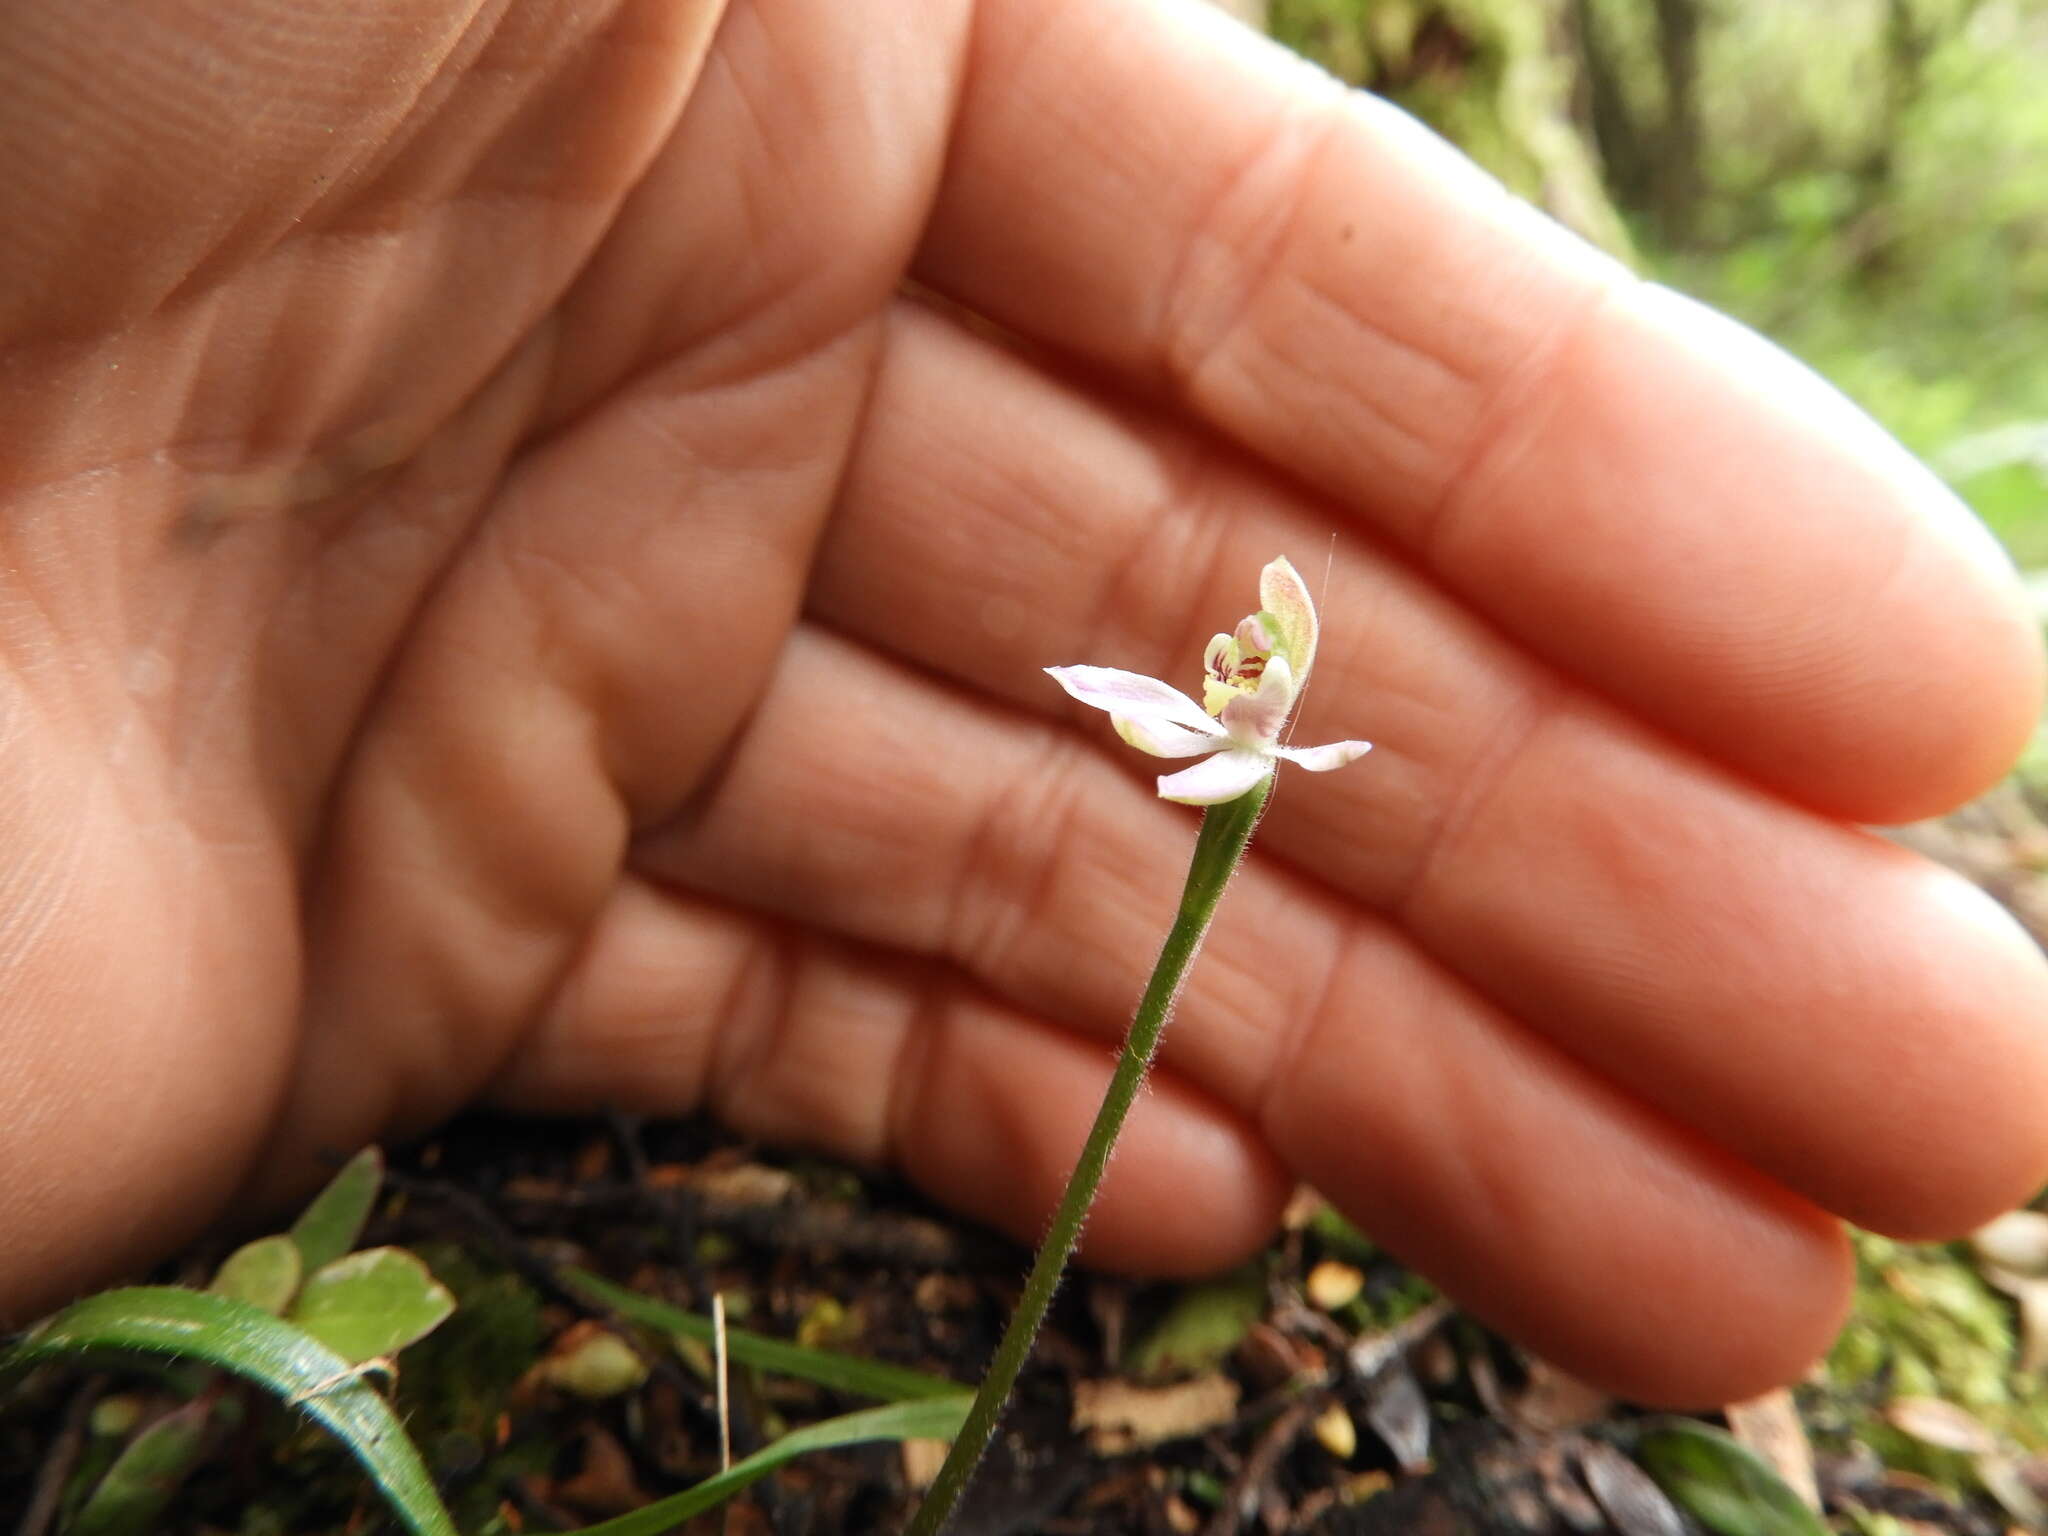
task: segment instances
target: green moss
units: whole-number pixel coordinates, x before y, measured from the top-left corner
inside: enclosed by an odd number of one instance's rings
[[[1818,1397],[1809,1407],[1819,1438],[1861,1440],[1891,1466],[1922,1473],[1954,1492],[1969,1488],[1973,1480],[1967,1458],[1927,1446],[1892,1427],[1881,1414],[1893,1398],[1921,1396],[1941,1399],[1968,1410],[1988,1428],[2032,1452],[2048,1446],[2048,1385],[2019,1371],[2013,1307],[1979,1277],[1962,1245],[1909,1245],[1859,1232],[1855,1237],[1858,1278],[1854,1310],[1826,1361]]]
[[[1625,259],[1632,254],[1631,240],[1602,184],[1596,159],[1573,121],[1572,94],[1577,65],[1563,43],[1562,7],[1557,0],[1273,0],[1268,18],[1271,34],[1348,83],[1380,92],[1445,135],[1514,191],[1543,207],[1588,238]]]
[[[1440,1295],[1435,1287],[1419,1275],[1403,1271],[1383,1285],[1371,1279],[1362,1295],[1344,1309],[1344,1319],[1359,1333],[1383,1331],[1397,1326],[1436,1301]]]
[[[1320,1254],[1349,1263],[1366,1272],[1366,1286],[1358,1298],[1339,1309],[1338,1318],[1357,1334],[1375,1333],[1394,1327],[1437,1300],[1439,1293],[1428,1281],[1406,1269],[1327,1204],[1316,1209],[1306,1228]]]
[[[430,1466],[471,1465],[476,1469],[446,1491],[459,1528],[478,1531],[495,1518],[507,1475],[545,1471],[553,1447],[536,1445],[497,1447],[499,1421],[514,1385],[538,1359],[546,1336],[539,1297],[519,1276],[486,1267],[453,1243],[428,1243],[414,1249],[458,1301],[454,1314],[434,1333],[407,1349],[401,1358],[398,1398],[407,1426]]]

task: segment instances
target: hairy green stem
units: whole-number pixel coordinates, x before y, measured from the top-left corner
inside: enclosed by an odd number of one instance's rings
[[[1141,1086],[1175,1002],[1227,884],[1241,862],[1273,785],[1271,775],[1243,797],[1206,809],[1177,914],[1139,1004],[1100,1109],[1037,1254],[1019,1303],[951,1450],[908,1529],[907,1536],[937,1536],[980,1461],[1059,1284],[1125,1120]]]

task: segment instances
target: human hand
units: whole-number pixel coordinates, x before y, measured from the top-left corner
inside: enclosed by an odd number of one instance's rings
[[[43,4],[15,13],[0,58],[0,172],[20,211],[0,233],[0,638],[0,923],[8,981],[0,1003],[0,1305],[16,1318],[190,1233],[242,1188],[281,1196],[331,1149],[420,1130],[481,1095],[520,1109],[709,1107],[748,1132],[897,1164],[939,1195],[1027,1238],[1053,1201],[1174,898],[1194,815],[1152,797],[1154,768],[1046,684],[1042,665],[1086,659],[1191,682],[1202,637],[1243,612],[1252,572],[1283,551],[1310,572],[1337,531],[1307,737],[1372,737],[1361,767],[1285,785],[1202,959],[1088,1232],[1097,1262],[1184,1273],[1243,1255],[1301,1176],[1467,1303],[1564,1365],[1650,1399],[1727,1400],[1791,1375],[1827,1340],[1847,1284],[1836,1214],[1916,1237],[1963,1229],[2025,1195],[2048,1167],[2042,964],[1975,890],[1850,826],[1936,813],[1993,779],[2031,728],[2040,680],[2034,632],[1995,551],[1942,490],[1836,398],[1745,333],[1627,277],[1527,212],[1394,112],[1334,90],[1197,7],[734,2],[711,41],[711,5],[382,2],[280,27],[252,8]]]

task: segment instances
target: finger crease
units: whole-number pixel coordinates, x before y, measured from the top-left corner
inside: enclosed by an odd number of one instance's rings
[[[1544,387],[1575,343],[1601,319],[1618,295],[1632,291],[1641,280],[1596,282],[1575,304],[1564,306],[1556,321],[1532,340],[1515,363],[1496,372],[1490,386],[1477,379],[1470,381],[1481,391],[1461,448],[1446,457],[1439,490],[1428,501],[1414,525],[1414,545],[1426,570],[1439,570],[1441,552],[1466,506],[1479,503],[1488,487],[1502,483],[1516,456],[1541,444],[1559,392]]]
[[[1343,89],[1325,77],[1309,77],[1319,89],[1293,97],[1240,163],[1229,172],[1192,225],[1162,286],[1161,311],[1151,327],[1157,364],[1170,390],[1181,400],[1196,400],[1201,376],[1237,332],[1264,287],[1271,282],[1310,182],[1309,170],[1343,121]],[[1267,195],[1261,185],[1272,175],[1281,178],[1281,195]]]
[[[1548,722],[1555,718],[1564,687],[1543,673],[1531,678],[1526,696],[1502,716],[1487,746],[1468,767],[1457,790],[1436,819],[1413,858],[1410,873],[1380,909],[1387,917],[1405,926],[1415,904],[1468,827],[1508,779],[1514,765],[1522,759]]]

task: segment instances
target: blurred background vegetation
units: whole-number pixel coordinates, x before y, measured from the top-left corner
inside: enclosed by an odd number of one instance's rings
[[[2048,0],[1238,0],[1230,7],[1347,80],[1391,97],[1455,140],[1512,186],[1646,272],[1751,322],[1834,381],[1952,481],[2048,593]]]

